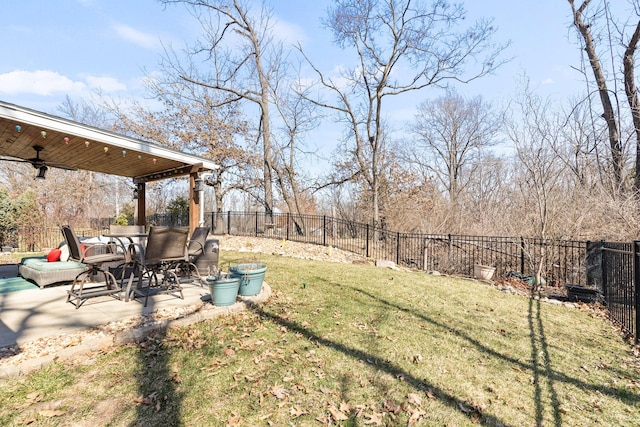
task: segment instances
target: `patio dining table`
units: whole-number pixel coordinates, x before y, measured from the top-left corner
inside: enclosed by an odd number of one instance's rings
[[[115,233],[111,233],[103,234],[104,237],[111,239],[117,240],[121,246],[121,247],[126,248],[125,253],[125,262],[122,266],[122,275],[121,280],[123,282],[127,267],[135,267],[134,259],[132,257],[132,251],[135,251],[135,245],[139,242],[144,247],[144,241],[148,238],[149,234],[147,233],[133,232],[117,232]],[[132,270],[130,274],[125,292],[125,302],[129,302],[130,298],[131,286],[135,276],[135,270]],[[128,243],[124,242],[128,239]]]

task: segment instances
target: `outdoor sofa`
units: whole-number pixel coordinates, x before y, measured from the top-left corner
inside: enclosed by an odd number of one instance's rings
[[[81,273],[87,270],[87,266],[82,263],[70,260],[66,243],[62,242],[58,248],[52,250],[52,252],[58,250],[61,254],[56,258],[52,258],[50,253],[44,256],[22,258],[18,267],[19,273],[23,278],[32,281],[41,288],[54,284],[60,284],[72,282]],[[82,243],[90,247],[98,243],[103,243],[109,240],[95,237],[82,239]]]
[[[85,271],[87,268],[84,264],[73,261],[61,261],[49,262],[46,256],[40,257],[28,257],[22,258],[19,268],[19,272],[22,277],[35,283],[41,288],[52,284],[72,282],[78,274]]]

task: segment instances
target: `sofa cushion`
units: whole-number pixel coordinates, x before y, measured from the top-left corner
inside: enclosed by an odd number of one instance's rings
[[[61,255],[61,250],[58,248],[54,248],[48,253],[47,257],[47,261],[50,262],[55,262],[60,261]]]
[[[49,262],[46,257],[27,257],[21,259],[21,264],[29,267],[39,271],[52,271],[72,269],[85,268],[84,264],[73,261],[61,262],[62,261],[53,262]]]
[[[61,254],[60,261],[65,262],[67,262],[68,261],[70,256],[69,248],[65,243],[60,246]]]

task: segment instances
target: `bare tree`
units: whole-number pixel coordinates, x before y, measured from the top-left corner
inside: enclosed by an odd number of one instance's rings
[[[501,157],[488,152],[483,152],[474,161],[474,166],[468,170],[473,175],[473,179],[467,179],[468,183],[458,202],[460,206],[459,223],[453,225],[451,233],[457,230],[461,233],[488,235],[504,235],[509,214],[514,204],[513,196],[515,191],[512,163],[512,159],[508,157]],[[447,208],[450,204],[443,203]]]
[[[47,178],[48,183],[47,188],[39,192],[39,199],[46,207],[46,212],[60,222],[86,226],[88,219],[115,216],[114,207],[120,202],[118,193],[114,190],[122,180],[118,177],[87,171],[63,171],[54,169],[48,173]],[[67,97],[57,108],[62,115],[77,122],[106,129],[113,130],[108,112],[96,103],[82,99],[78,101],[74,101]],[[131,200],[131,193],[127,191],[128,200]]]
[[[480,166],[479,160],[485,150],[497,144],[496,135],[501,129],[500,115],[494,111],[491,105],[485,102],[480,96],[467,100],[453,91],[432,101],[425,101],[419,105],[411,129],[417,139],[406,155],[417,166],[431,172],[444,188],[453,207],[457,207],[460,194],[478,176],[475,172]]]
[[[531,93],[526,86],[521,97],[517,102],[518,110],[508,122],[508,134],[516,149],[517,184],[522,196],[522,202],[519,211],[521,218],[533,225],[534,235],[544,240],[550,237],[557,237],[562,232],[557,223],[562,206],[562,201],[568,192],[563,179],[565,169],[551,147],[557,144],[554,139],[558,138],[557,129],[553,114],[549,104]],[[530,262],[539,261],[533,265],[536,271],[536,284],[540,285],[542,270],[546,255],[544,250],[539,257],[534,256],[535,246],[527,247]],[[526,227],[522,222],[518,226],[520,232]]]
[[[286,84],[282,87],[276,85],[273,89],[273,100],[280,119],[280,125],[276,127],[274,140],[280,140],[279,144],[275,144],[273,168],[283,198],[289,212],[293,213],[298,232],[303,233],[305,228],[300,214],[304,213],[303,206],[312,197],[308,188],[303,188],[302,182],[306,181],[303,175],[304,168],[299,165],[299,152],[304,156],[310,153],[304,153],[303,139],[305,134],[316,128],[319,124],[320,116],[317,111],[317,106],[309,102],[304,95],[308,89],[303,88],[299,81],[291,82],[293,88]]]
[[[591,3],[591,0],[585,0],[577,7],[574,0],[568,0],[572,11],[574,25],[583,39],[584,45],[584,50],[587,54],[590,66],[594,76],[598,93],[603,110],[602,116],[607,125],[610,153],[613,170],[613,178],[615,186],[618,192],[623,189],[623,179],[624,157],[623,148],[620,138],[619,119],[610,96],[615,93],[608,88],[607,78],[597,51],[596,40],[593,34],[594,24],[604,13],[606,9],[601,9],[594,11],[590,11],[587,15],[587,10]],[[585,22],[585,14],[587,17]]]
[[[631,113],[636,143],[635,173],[634,186],[634,190],[636,194],[640,194],[640,102],[638,98],[637,89],[635,82],[635,54],[640,36],[640,19],[638,19],[640,12],[636,6],[636,21],[635,29],[628,42],[623,57],[624,81],[625,92]]]
[[[262,202],[267,213],[271,214],[273,210],[272,168],[274,162],[272,144],[271,89],[272,83],[282,77],[286,63],[285,53],[281,42],[275,40],[272,34],[272,12],[264,3],[258,15],[251,14],[250,2],[239,0],[159,0],[164,4],[183,4],[190,8],[193,14],[199,21],[204,31],[202,38],[188,53],[191,61],[187,67],[183,67],[175,57],[167,57],[164,64],[165,70],[172,70],[185,81],[226,93],[223,103],[243,101],[257,107],[259,111],[256,142],[262,141],[263,157],[263,184],[264,194]],[[198,58],[211,65],[206,72],[200,72],[194,64]]]
[[[220,167],[209,182],[213,186],[217,218],[221,218],[224,198],[232,190],[240,190],[253,193],[252,189],[260,186],[260,180],[256,173],[260,163],[260,156],[242,143],[247,133],[246,121],[236,104],[223,104],[215,91],[205,87],[181,81],[175,81],[171,76],[165,75],[158,78],[150,78],[147,82],[147,89],[152,97],[161,104],[163,108],[145,106],[137,102],[123,106],[111,102],[109,108],[117,118],[114,126],[119,132],[148,140],[152,140],[164,146],[214,160]]]
[[[379,195],[382,158],[385,151],[383,125],[385,117],[385,99],[430,87],[443,87],[449,81],[467,82],[490,73],[501,64],[499,56],[505,46],[493,46],[490,41],[496,30],[489,20],[480,21],[465,29],[460,29],[465,19],[465,12],[462,6],[440,1],[428,2],[420,0],[337,0],[330,8],[325,24],[332,31],[337,45],[344,49],[354,49],[357,64],[351,68],[345,68],[338,77],[333,77],[312,65],[319,78],[321,85],[335,99],[331,102],[316,98],[316,103],[335,112],[348,128],[349,147],[342,151],[353,158],[344,162],[352,167],[344,170],[337,183],[359,178],[363,179],[371,196],[371,209],[374,225],[379,219]]]

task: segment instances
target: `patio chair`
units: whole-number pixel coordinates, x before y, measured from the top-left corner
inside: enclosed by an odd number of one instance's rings
[[[132,245],[132,260],[138,272],[137,285],[133,292],[134,297],[144,297],[144,306],[146,307],[150,294],[169,294],[178,293],[180,298],[184,299],[181,284],[175,272],[175,266],[180,262],[187,262],[187,241],[188,229],[152,226],[149,232],[145,249],[140,245]],[[127,287],[127,294],[130,290],[132,278]]]
[[[87,299],[104,296],[111,296],[121,300],[121,287],[113,274],[102,266],[106,263],[111,264],[115,262],[125,262],[125,255],[116,251],[113,244],[95,243],[83,248],[73,228],[69,225],[62,225],[61,230],[70,253],[69,259],[86,265],[89,269],[78,274],[74,280],[71,287],[67,292],[67,302],[73,303],[77,310]],[[105,282],[96,281],[101,275]]]
[[[201,274],[195,262],[197,257],[203,254],[206,242],[210,229],[209,227],[196,227],[193,232],[187,244],[187,259],[176,263],[175,269],[177,274],[180,276],[185,276],[190,277],[192,274],[197,277],[201,285],[203,284]]]

